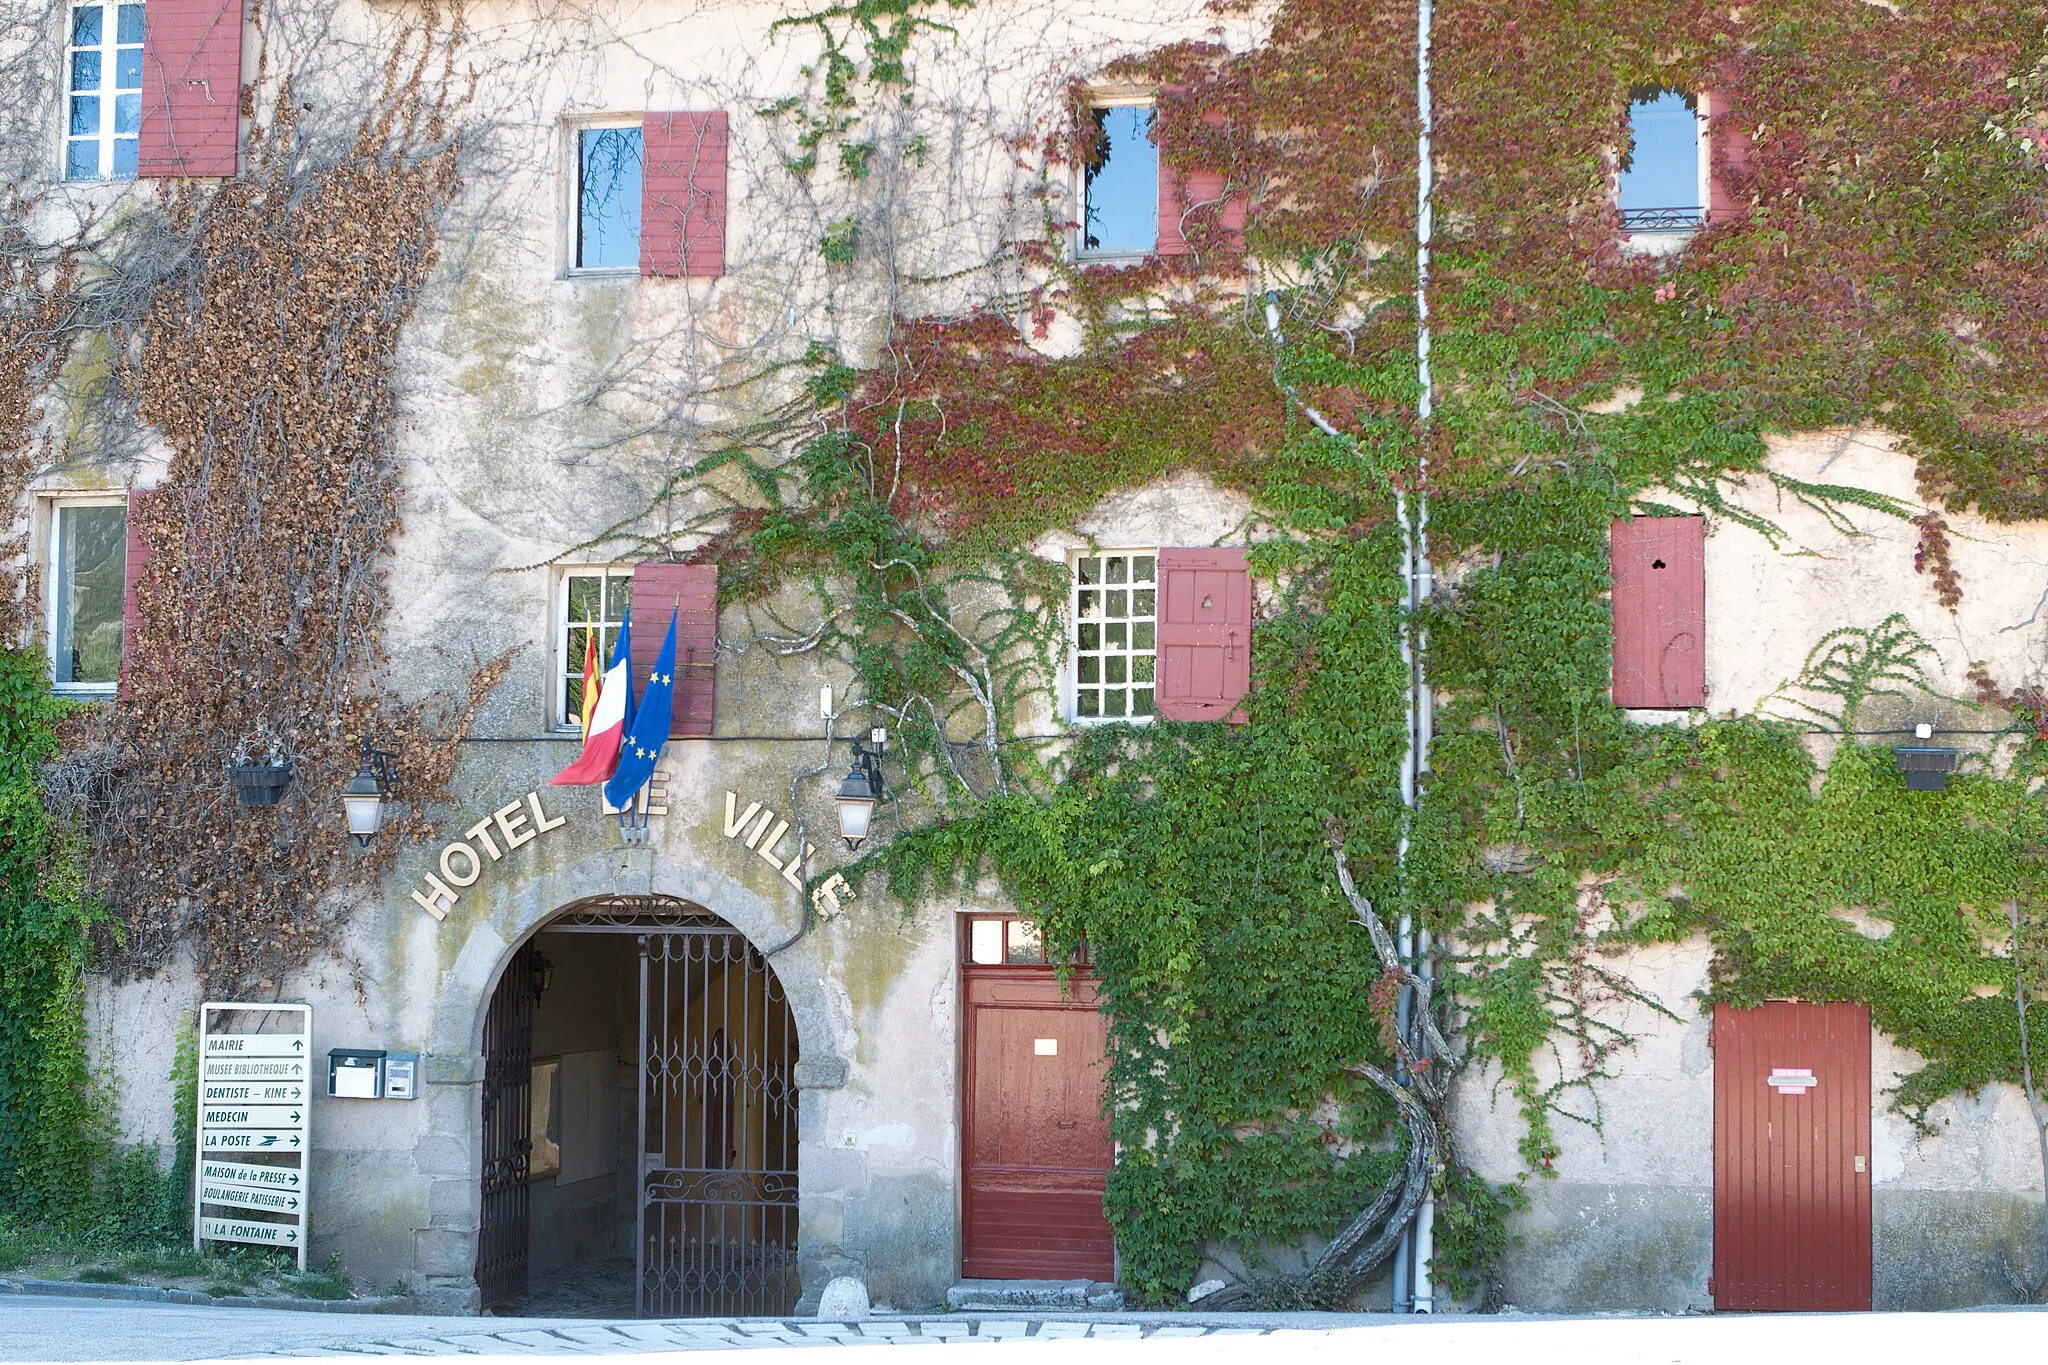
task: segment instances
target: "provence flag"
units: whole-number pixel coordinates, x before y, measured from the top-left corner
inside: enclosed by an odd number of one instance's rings
[[[604,797],[609,806],[624,811],[630,808],[631,802],[650,777],[671,729],[678,620],[677,612],[673,610],[666,636],[622,745],[616,769],[604,788]]]

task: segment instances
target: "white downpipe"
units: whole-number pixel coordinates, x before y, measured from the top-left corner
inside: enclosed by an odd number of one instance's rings
[[[1430,363],[1431,337],[1428,293],[1433,222],[1433,110],[1430,61],[1434,0],[1417,0],[1417,104],[1418,110],[1415,308],[1417,325],[1418,449],[1415,525],[1409,548],[1409,609],[1412,618],[1433,592],[1433,575],[1428,556],[1428,433],[1433,411],[1433,380]],[[1404,797],[1411,810],[1420,805],[1422,775],[1430,771],[1429,750],[1433,727],[1433,701],[1426,673],[1427,636],[1417,637],[1412,652],[1404,630],[1404,653],[1411,654],[1409,711],[1410,727],[1409,762],[1404,765]],[[1426,1193],[1413,1225],[1411,1308],[1419,1314],[1435,1311],[1432,1272],[1434,1199]],[[1425,930],[1417,943],[1417,972],[1426,979],[1433,975],[1430,957],[1430,937]],[[1402,951],[1407,952],[1408,919],[1404,915]],[[1401,852],[1405,860],[1407,840],[1404,833]]]

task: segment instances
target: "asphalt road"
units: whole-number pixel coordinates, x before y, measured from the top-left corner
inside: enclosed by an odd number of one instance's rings
[[[1277,1365],[1349,1365],[1407,1357],[1442,1365],[1817,1365],[1958,1360],[2038,1361],[2048,1354],[2048,1310],[2025,1309],[1929,1314],[1774,1315],[1670,1318],[1444,1317],[1429,1319],[1319,1315],[1048,1315],[1029,1318],[955,1314],[835,1323],[808,1320],[655,1322],[313,1314],[268,1310],[8,1296],[0,1297],[0,1360],[18,1362],[243,1360],[280,1357],[360,1361],[365,1355],[469,1356],[480,1361],[546,1355],[629,1356],[646,1365],[690,1354],[690,1365],[714,1365],[744,1350],[747,1365],[780,1365],[800,1351],[832,1350],[839,1365],[890,1365],[907,1352],[999,1343],[1002,1365],[1201,1365],[1269,1361]]]

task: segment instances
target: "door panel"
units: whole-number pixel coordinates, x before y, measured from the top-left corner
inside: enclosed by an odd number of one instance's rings
[[[1107,1033],[1091,981],[1077,971],[1066,999],[1050,967],[963,968],[966,1000],[965,1235],[963,1274],[970,1278],[1111,1278],[1114,1273],[1114,1242],[1101,1206],[1114,1153],[1101,1100]]]
[[[1773,1002],[1745,1011],[1717,1005],[1713,1024],[1715,1108],[1714,1301],[1722,1311],[1867,1311],[1871,1308],[1872,1244],[1870,1193],[1870,1015],[1864,1005]]]

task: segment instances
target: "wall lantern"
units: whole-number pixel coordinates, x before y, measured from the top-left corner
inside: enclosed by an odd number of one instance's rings
[[[1946,789],[1949,775],[1958,766],[1959,752],[1953,748],[1917,744],[1894,747],[1895,758],[1905,777],[1908,791],[1942,791]],[[1922,741],[1933,738],[1932,724],[1921,723],[1915,726],[1915,738]]]
[[[853,766],[842,783],[836,799],[841,834],[850,850],[857,851],[869,835],[875,803],[884,793],[883,776],[879,765],[880,751],[886,740],[886,730],[878,728],[871,731],[871,740],[878,747],[873,751],[867,750],[858,739],[853,742]]]
[[[229,781],[236,790],[239,804],[246,807],[268,807],[278,805],[292,777],[293,770],[289,761],[257,764],[227,764],[226,771]]]
[[[551,988],[554,972],[554,966],[550,960],[536,951],[533,960],[530,983],[534,999],[538,1001]]]
[[[368,848],[382,827],[386,799],[396,794],[398,785],[392,752],[371,747],[366,740],[363,745],[361,767],[341,791],[349,834],[359,847]]]

